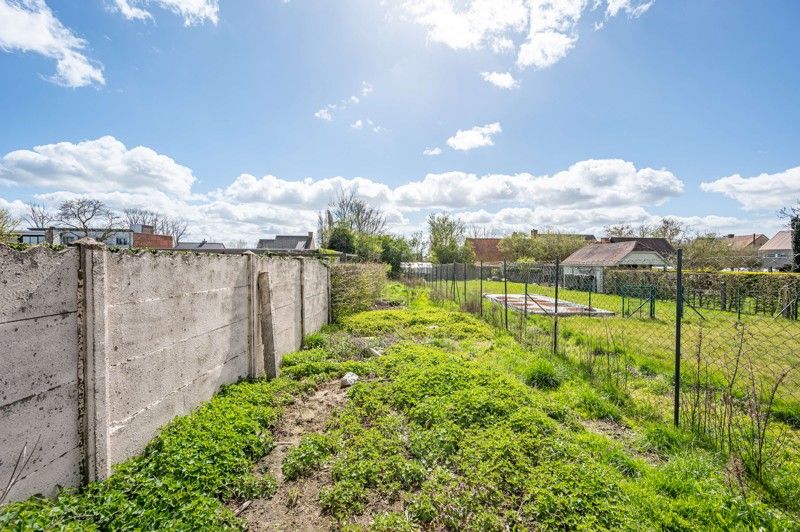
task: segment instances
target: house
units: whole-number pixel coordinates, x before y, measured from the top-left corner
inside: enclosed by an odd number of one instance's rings
[[[46,243],[56,245],[70,245],[86,236],[87,231],[89,237],[101,242],[110,247],[121,248],[130,248],[133,241],[133,231],[129,229],[115,228],[108,229],[90,228],[85,231],[71,228],[55,227],[47,228],[30,228],[25,231],[17,231],[19,243],[35,245]]]
[[[754,234],[742,235],[727,234],[723,240],[729,245],[734,252],[751,253],[757,252],[763,245],[767,243],[769,239],[765,235],[753,233]]]
[[[490,263],[499,263],[504,260],[503,255],[499,248],[500,238],[467,238],[466,242],[473,247],[476,262]]]
[[[594,287],[598,292],[603,292],[604,269],[609,268],[637,268],[668,267],[669,263],[663,254],[653,248],[667,249],[662,243],[655,243],[650,239],[640,239],[646,242],[643,242],[638,239],[632,239],[616,242],[608,242],[590,243],[568,257],[561,262],[564,275],[583,276],[590,276],[594,278]],[[665,239],[657,239],[662,240],[668,245]]]
[[[790,230],[779,231],[779,232],[758,249],[758,256],[764,267],[770,270],[786,270],[791,269],[793,262],[792,231]]]
[[[153,225],[133,225],[133,248],[161,249],[173,249],[173,237],[170,235],[163,235],[155,234]]]
[[[291,250],[311,250],[315,249],[314,236],[314,232],[308,232],[307,235],[278,235],[273,239],[260,239],[257,244],[257,249],[264,250],[280,250],[284,251]]]
[[[218,243],[210,242],[204,240],[200,242],[181,242],[175,245],[173,249],[178,250],[201,251],[209,250],[214,251],[224,250],[226,246],[222,243]]]

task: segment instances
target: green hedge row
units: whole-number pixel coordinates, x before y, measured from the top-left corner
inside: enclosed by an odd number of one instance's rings
[[[386,265],[379,263],[340,263],[331,265],[330,272],[332,317],[334,321],[338,321],[345,316],[370,309],[379,298],[387,279]]]

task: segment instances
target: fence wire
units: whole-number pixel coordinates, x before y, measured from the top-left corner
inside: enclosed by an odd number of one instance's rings
[[[727,257],[716,266],[709,258],[683,260],[681,252],[667,268],[617,269],[572,266],[550,263],[441,264],[418,267],[405,273],[423,279],[430,287],[433,301],[448,301],[498,327],[506,329],[525,345],[570,360],[592,379],[601,382],[607,389],[621,391],[656,416],[671,420],[724,451],[741,458],[746,468],[759,479],[784,463],[800,459],[800,274],[743,271]]]

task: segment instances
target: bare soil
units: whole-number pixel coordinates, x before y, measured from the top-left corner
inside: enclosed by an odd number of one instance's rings
[[[310,433],[323,432],[332,412],[346,401],[346,389],[342,389],[338,380],[319,386],[315,392],[300,398],[286,407],[282,419],[275,431],[276,448],[255,466],[255,474],[271,474],[278,480],[278,491],[272,498],[255,500],[239,515],[247,521],[249,530],[292,531],[310,531],[329,530],[335,528],[335,521],[322,514],[318,499],[320,488],[332,483],[330,471],[325,467],[309,477],[291,481],[284,480],[281,468],[284,458],[290,449],[299,443],[303,436]]]

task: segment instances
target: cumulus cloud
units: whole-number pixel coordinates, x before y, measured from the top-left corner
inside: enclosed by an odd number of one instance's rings
[[[702,191],[720,193],[737,201],[745,210],[766,209],[777,209],[795,201],[800,197],[800,165],[774,174],[763,173],[757,176],[746,177],[736,174],[708,182],[704,182],[700,184]]]
[[[128,20],[147,20],[153,18],[152,14],[141,6],[149,5],[156,5],[183,17],[185,26],[201,24],[207,22],[217,25],[219,18],[219,8],[217,0],[115,0],[115,4],[120,13]]]
[[[438,147],[430,148],[426,147],[426,148],[423,152],[424,155],[431,156],[437,156],[441,154],[442,153],[442,149]]]
[[[578,230],[621,221],[640,221],[649,216],[647,207],[660,205],[683,192],[683,183],[668,170],[635,167],[631,162],[615,159],[581,161],[558,173],[547,175],[534,175],[529,173],[477,175],[458,171],[429,174],[418,180],[391,186],[369,177],[334,177],[294,180],[271,175],[259,177],[242,173],[227,185],[203,194],[192,191],[197,179],[191,169],[150,148],[141,146],[129,148],[112,136],[77,143],[63,142],[14,151],[0,158],[0,184],[8,191],[35,189],[39,191],[32,199],[54,206],[63,200],[86,195],[105,201],[111,208],[143,207],[162,211],[187,219],[192,227],[191,238],[238,239],[253,240],[263,235],[314,230],[317,215],[340,190],[354,190],[357,196],[385,210],[394,229],[403,230],[423,225],[425,215],[432,210],[446,209],[472,223],[494,224],[501,230],[553,224]],[[25,210],[20,199],[0,200],[0,205],[20,214]]]
[[[456,150],[463,151],[467,151],[481,147],[490,146],[494,145],[492,136],[503,131],[499,122],[496,122],[482,126],[475,126],[467,130],[458,130],[455,135],[447,139],[447,145]]]
[[[363,121],[360,119],[359,119],[355,121],[355,122],[351,124],[351,128],[359,130],[363,128]]]
[[[630,162],[617,159],[589,160],[573,164],[570,168],[552,175],[537,176],[527,173],[513,174],[492,174],[480,176],[463,172],[449,172],[437,174],[427,174],[423,180],[396,187],[393,200],[399,205],[426,207],[461,208],[503,202],[541,205],[549,208],[568,207],[595,208],[650,204],[659,205],[683,192],[683,182],[669,171],[648,168],[638,169]]]
[[[508,72],[503,73],[495,72],[482,72],[481,75],[484,80],[493,85],[499,88],[510,90],[518,87],[519,85],[518,81]]]
[[[589,0],[468,0],[456,3],[451,0],[408,0],[402,4],[405,12],[417,23],[427,28],[430,41],[444,44],[456,50],[465,50],[487,48],[497,53],[516,52],[516,64],[522,68],[531,67],[538,69],[549,67],[565,57],[578,40],[577,26],[584,13],[602,4],[606,4],[605,17],[610,18],[624,12],[631,18],[637,18],[646,12],[655,0],[596,0],[590,4]]]
[[[30,150],[11,151],[0,159],[0,183],[30,187],[59,188],[79,192],[92,192],[120,190],[132,191],[155,190],[171,194],[189,194],[195,179],[190,169],[177,163],[172,159],[149,148],[140,146],[129,149],[112,135],[77,143],[66,142],[37,146]]]
[[[104,84],[103,68],[101,64],[88,58],[84,53],[87,43],[62,24],[43,0],[0,0],[0,49],[10,52],[15,51],[36,53],[56,61],[56,73],[47,79],[60,85],[68,87],[79,87]]]

